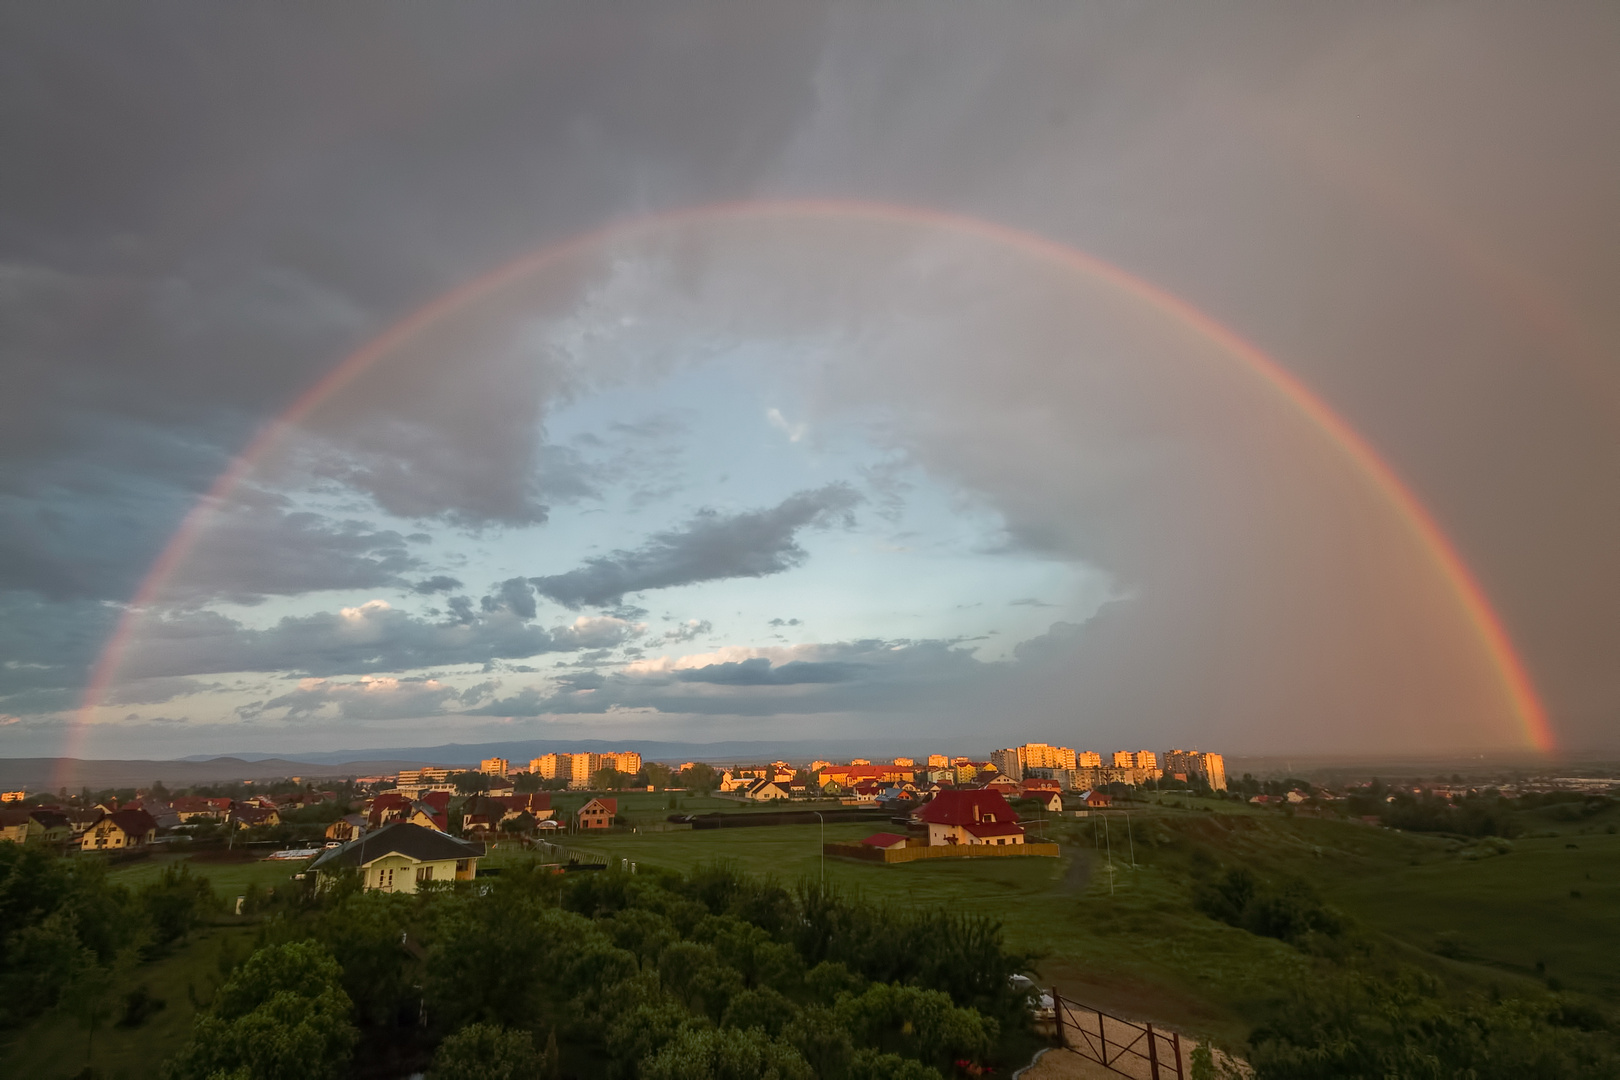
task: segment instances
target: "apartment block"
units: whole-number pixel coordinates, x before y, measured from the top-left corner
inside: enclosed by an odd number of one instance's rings
[[[1202,778],[1213,790],[1226,790],[1226,778],[1223,755],[1194,750],[1171,750],[1164,754],[1164,774],[1172,776],[1181,776],[1187,779]]]
[[[493,776],[506,777],[509,772],[509,760],[502,758],[493,758],[489,759],[483,759],[480,763],[478,771],[484,774]]]

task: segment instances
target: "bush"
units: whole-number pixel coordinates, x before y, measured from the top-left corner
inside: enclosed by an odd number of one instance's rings
[[[268,946],[255,952],[220,989],[208,1009],[196,1020],[191,1041],[165,1068],[167,1080],[217,1080],[219,1073],[243,1080],[335,1080],[345,1074],[357,1034],[350,1020],[351,1002],[340,986],[342,971],[329,953],[313,941]]]
[[[434,1056],[429,1080],[540,1080],[548,1071],[544,1055],[536,1052],[529,1032],[508,1029],[488,1024],[474,1024],[463,1028],[446,1038]]]

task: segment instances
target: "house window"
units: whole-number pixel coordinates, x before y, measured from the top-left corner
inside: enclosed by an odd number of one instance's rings
[[[390,868],[388,869],[380,870],[378,874],[378,884],[380,889],[384,891],[392,891],[393,887],[394,869]]]
[[[429,881],[433,880],[433,867],[430,865],[417,868],[415,877],[418,883]]]

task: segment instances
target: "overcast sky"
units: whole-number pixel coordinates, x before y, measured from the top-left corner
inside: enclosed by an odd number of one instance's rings
[[[1229,349],[1175,312],[1188,304],[1257,345],[1329,404],[1404,479],[1468,564],[1529,670],[1563,748],[1620,746],[1620,11],[1613,4],[750,4],[5,6],[0,31],[0,755],[168,756],[542,738],[694,740],[880,738],[926,748],[1044,740],[1088,748],[1196,746],[1235,753],[1496,750],[1527,742],[1482,638],[1408,520],[1339,442]],[[464,291],[311,408],[267,429],[344,358],[451,290]],[[258,450],[212,498],[138,610],[129,605],[187,516],[258,435]],[[1078,267],[998,227],[1077,249],[1177,301]],[[80,712],[98,656],[106,682]],[[493,288],[465,286],[525,258]],[[845,200],[840,212],[783,200]]]

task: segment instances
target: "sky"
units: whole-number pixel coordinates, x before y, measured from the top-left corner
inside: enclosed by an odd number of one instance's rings
[[[1611,4],[1511,5],[741,4],[6,7],[0,21],[0,755],[122,757],[338,750],[511,740],[840,741],[968,751],[1038,739],[1087,749],[1196,747],[1237,754],[1620,750],[1620,125],[1620,11]]]

